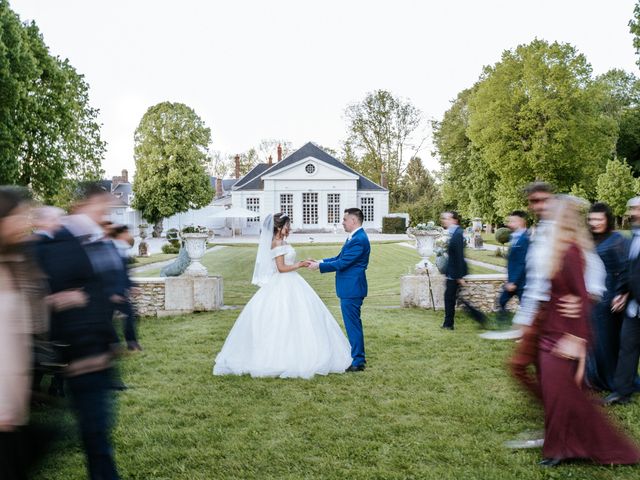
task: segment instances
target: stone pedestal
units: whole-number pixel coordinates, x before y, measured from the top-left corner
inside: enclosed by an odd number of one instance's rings
[[[222,277],[216,276],[203,277],[183,276],[178,277],[167,277],[165,281],[165,310],[166,314],[188,313],[196,311],[210,311],[220,309],[223,305],[223,281]]]
[[[401,305],[404,307],[417,307],[438,310],[444,310],[444,304],[445,276],[441,274],[434,266],[422,271],[423,272],[401,277]]]

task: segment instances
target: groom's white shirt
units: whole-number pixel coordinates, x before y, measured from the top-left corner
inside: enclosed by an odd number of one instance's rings
[[[355,233],[363,228],[362,225],[351,232],[350,233],[345,242],[346,243],[351,240],[351,239]],[[317,263],[323,263],[323,260],[321,260]]]

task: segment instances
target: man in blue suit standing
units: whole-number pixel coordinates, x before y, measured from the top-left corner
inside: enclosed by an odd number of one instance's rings
[[[361,318],[361,308],[368,291],[367,281],[365,272],[368,266],[370,251],[370,245],[368,237],[362,226],[364,217],[362,211],[358,208],[349,208],[345,210],[342,224],[345,230],[349,235],[338,256],[324,259],[320,262],[312,261],[308,268],[314,270],[319,269],[321,273],[336,272],[336,292],[340,300],[343,319],[351,346],[352,364],[345,370],[349,372],[363,371],[366,365],[363,330]]]
[[[503,324],[507,323],[506,305],[513,296],[517,296],[520,301],[524,290],[526,279],[526,259],[529,243],[529,237],[526,227],[526,222],[527,214],[523,211],[513,211],[509,216],[507,222],[508,227],[512,232],[510,239],[511,246],[510,247],[507,262],[507,281],[499,298],[499,303],[500,309],[498,315],[498,321]]]

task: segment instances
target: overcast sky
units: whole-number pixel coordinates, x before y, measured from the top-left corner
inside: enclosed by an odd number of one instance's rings
[[[429,118],[440,118],[458,92],[474,83],[484,66],[498,61],[502,51],[538,38],[572,43],[586,56],[597,75],[615,67],[638,73],[627,23],[632,15],[635,0],[443,0],[436,1],[382,0],[290,0],[224,0],[9,0],[22,20],[35,20],[53,54],[66,57],[91,85],[91,103],[101,111],[102,135],[108,144],[104,168],[110,177],[126,167],[133,172],[133,132],[147,108],[161,101],[183,102],[193,108],[212,130],[212,149],[230,153],[245,151],[267,137],[291,140],[296,148],[309,141],[336,148],[347,135],[343,109],[375,89],[386,89],[409,100]],[[420,154],[429,168],[438,168],[428,141]]]

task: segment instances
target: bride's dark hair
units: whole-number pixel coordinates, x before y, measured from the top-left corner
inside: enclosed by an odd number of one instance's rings
[[[277,213],[273,215],[273,235],[275,236],[278,232],[280,230],[286,225],[290,223],[290,218],[286,215],[282,213]]]

